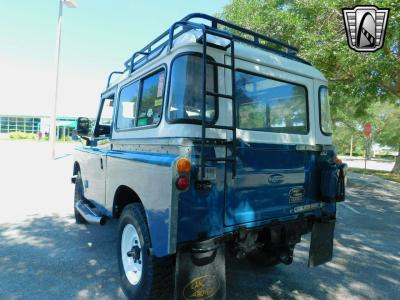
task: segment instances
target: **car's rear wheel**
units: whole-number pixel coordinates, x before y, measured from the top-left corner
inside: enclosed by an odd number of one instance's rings
[[[75,204],[79,201],[83,199],[84,199],[83,192],[83,183],[80,172],[78,171],[76,178],[75,184],[74,203],[74,212],[75,220],[77,224],[83,224],[87,223],[86,221],[80,214],[75,207]]]
[[[128,298],[138,300],[155,299],[160,300],[173,298],[174,276],[174,266],[175,260],[174,256],[159,258],[154,257],[150,252],[151,246],[150,236],[145,214],[142,205],[138,203],[126,205],[119,220],[118,231],[118,247],[117,251],[122,289]]]

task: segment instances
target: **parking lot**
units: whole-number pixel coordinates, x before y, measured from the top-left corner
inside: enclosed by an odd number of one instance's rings
[[[51,162],[47,143],[0,141],[0,164],[2,172],[0,186],[0,299],[125,299],[119,286],[116,250],[115,221],[103,227],[96,226],[76,225],[73,218],[73,187],[70,183],[72,168],[72,157],[67,154],[72,152],[73,144],[58,144],[59,159]],[[307,269],[308,236],[296,247],[294,263],[289,266],[281,265],[267,269],[262,269],[245,262],[240,262],[230,259],[227,268],[228,299],[400,299],[400,185],[369,176],[350,174],[347,202],[338,206],[338,219],[335,236],[334,258],[332,262],[314,269]]]

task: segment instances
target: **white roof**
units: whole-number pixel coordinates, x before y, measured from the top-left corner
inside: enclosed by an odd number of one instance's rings
[[[327,81],[323,74],[319,70],[312,66],[293,59],[287,58],[274,52],[246,44],[241,42],[235,41],[235,58],[242,59],[256,63],[296,74],[302,76],[314,79],[318,79],[323,81]],[[201,52],[201,45],[196,42],[202,35],[201,30],[191,30],[181,35],[174,40],[173,46],[173,50],[176,50],[180,48],[191,46],[197,46]],[[223,46],[226,46],[227,40],[216,36],[208,35],[207,42]],[[113,80],[110,86],[120,82],[129,77],[128,71],[125,71],[125,73]],[[149,64],[153,65],[157,61],[169,54],[168,45],[167,45],[160,55]],[[143,68],[139,68],[133,73],[139,72]],[[229,54],[229,48],[226,53]]]

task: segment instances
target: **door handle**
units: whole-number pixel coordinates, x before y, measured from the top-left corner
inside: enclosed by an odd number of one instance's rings
[[[104,159],[100,158],[100,163],[102,171],[103,169],[103,160]]]

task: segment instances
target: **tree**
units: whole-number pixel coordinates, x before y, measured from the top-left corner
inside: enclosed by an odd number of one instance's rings
[[[346,103],[350,100],[354,102],[360,112],[365,112],[365,102],[373,102],[377,99],[394,100],[400,97],[400,2],[390,1],[371,1],[380,7],[390,7],[391,11],[384,46],[382,50],[372,53],[361,53],[353,51],[348,47],[341,9],[363,3],[359,1],[322,1],[308,0],[296,1],[274,0],[233,0],[231,4],[225,7],[222,16],[227,20],[233,22],[275,38],[286,41],[290,44],[300,46],[299,56],[303,57],[323,72],[329,81],[334,104]]]
[[[333,122],[340,122],[347,124],[349,120],[366,117],[368,108],[374,103],[395,103],[400,97],[400,2],[385,0],[368,2],[376,5],[380,8],[391,8],[390,12],[384,45],[383,49],[372,53],[358,53],[348,47],[341,8],[349,8],[366,3],[359,1],[348,1],[340,0],[336,1],[298,0],[232,0],[232,2],[223,9],[222,18],[274,38],[279,39],[300,47],[299,56],[307,60],[318,69],[322,71],[329,81]],[[400,138],[400,131],[394,134]]]
[[[392,172],[400,173],[400,134],[399,136],[400,128],[400,105],[396,104],[386,103],[378,103],[372,104],[368,111],[369,119],[372,120],[372,123],[375,128],[374,131],[374,140],[382,145],[389,146],[398,151],[398,155]]]

